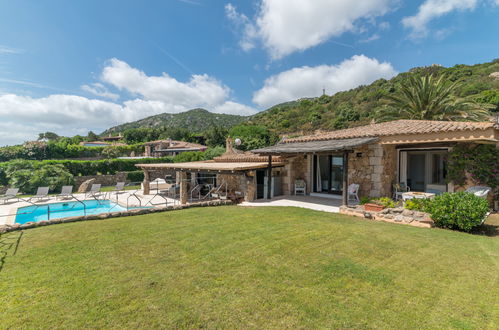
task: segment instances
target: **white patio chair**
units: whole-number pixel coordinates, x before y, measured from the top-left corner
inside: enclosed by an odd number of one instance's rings
[[[297,195],[299,194],[306,195],[306,183],[305,181],[301,179],[297,179],[296,181],[295,179],[294,190],[294,194]]]
[[[352,200],[352,199],[358,202],[360,201],[360,199],[358,195],[358,191],[361,185],[353,183],[348,186],[348,200]]]
[[[0,196],[0,201],[4,201],[2,202],[5,203],[10,200],[13,199],[17,199],[18,202],[19,200],[18,196],[19,188],[9,188],[4,195]]]
[[[473,186],[466,189],[466,192],[472,193],[477,196],[482,198],[486,198],[488,194],[491,190],[491,188],[486,186]]]

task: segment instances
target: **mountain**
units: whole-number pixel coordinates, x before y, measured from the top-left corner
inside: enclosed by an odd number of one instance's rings
[[[172,128],[184,128],[194,132],[202,132],[214,125],[228,128],[248,120],[248,118],[244,116],[224,114],[213,113],[206,110],[198,108],[199,109],[193,109],[185,112],[173,114],[169,113],[165,113],[148,117],[140,120],[119,125],[109,128],[100,134],[103,135],[116,134],[132,128],[146,127],[149,128],[165,127]]]
[[[420,75],[428,73],[443,74],[449,82],[457,82],[457,97],[470,97],[478,102],[495,106],[491,111],[497,113],[499,112],[499,58],[491,62],[473,65],[458,65],[448,68],[438,65],[414,68],[408,72],[402,73],[389,80],[380,79],[369,85],[361,86],[351,90],[337,93],[331,96],[325,95],[315,98],[306,98],[277,105],[250,117],[249,122],[265,126],[278,134],[286,134],[300,132],[308,132],[320,129],[327,130],[339,129],[367,124],[376,118],[376,112],[383,108],[386,103],[384,96],[397,92],[400,86],[405,83],[412,74]]]
[[[215,124],[229,128],[238,124],[245,122],[266,127],[275,133],[286,134],[301,132],[308,132],[321,129],[326,130],[338,129],[367,124],[376,119],[376,114],[386,103],[384,96],[397,92],[401,85],[405,83],[410,75],[421,75],[429,73],[444,75],[449,82],[458,82],[456,97],[469,97],[480,103],[495,105],[491,112],[499,113],[499,58],[491,62],[473,65],[458,65],[448,68],[438,65],[413,68],[409,72],[401,73],[389,80],[380,79],[369,85],[361,86],[351,90],[337,93],[331,96],[325,95],[314,98],[305,98],[291,101],[277,105],[250,117],[222,114],[215,114],[203,109],[195,109],[183,113],[173,114],[164,113],[133,122],[112,127],[101,134],[116,134],[130,128],[147,127],[172,127],[185,128],[197,133],[201,132]]]

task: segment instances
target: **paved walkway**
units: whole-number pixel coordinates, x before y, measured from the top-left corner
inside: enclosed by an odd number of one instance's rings
[[[288,206],[298,207],[321,211],[335,213],[339,213],[339,208],[342,203],[341,199],[325,198],[321,197],[309,196],[280,196],[269,200],[271,201],[265,199],[253,201],[254,202],[244,202],[238,205],[243,206],[251,207],[274,206]]]

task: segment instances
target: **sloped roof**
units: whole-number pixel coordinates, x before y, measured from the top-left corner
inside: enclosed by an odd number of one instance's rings
[[[152,141],[144,143],[144,145],[156,145],[163,144],[168,145],[166,149],[206,149],[207,147],[203,145],[189,142],[172,140],[155,140],[157,141]]]
[[[265,156],[261,156],[251,152],[237,153],[230,153],[230,152],[214,158],[215,163],[216,162],[234,163],[249,162],[267,162],[269,157]],[[279,157],[274,157],[272,161],[279,162],[283,160]]]
[[[226,162],[204,161],[199,161],[197,162],[173,163],[142,164],[136,164],[136,166],[145,170],[158,170],[165,169],[189,171],[197,171],[220,172],[239,172],[269,167],[267,162]],[[285,163],[276,162],[272,162],[273,167],[283,166]]]
[[[491,128],[495,125],[493,122],[467,122],[445,121],[415,120],[398,120],[387,122],[374,124],[345,129],[318,134],[304,136],[286,139],[283,143],[290,143],[327,140],[356,138],[367,137],[375,137],[410,134],[421,134],[445,132],[483,130]]]
[[[253,150],[256,153],[272,155],[273,154],[285,154],[308,153],[330,152],[334,151],[349,150],[359,146],[375,142],[379,139],[376,136],[371,138],[359,138],[343,139],[320,141],[314,141],[290,143],[281,143],[274,146]]]

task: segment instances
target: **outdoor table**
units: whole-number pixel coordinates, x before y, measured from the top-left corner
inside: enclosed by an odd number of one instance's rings
[[[403,201],[409,200],[412,199],[425,199],[432,198],[436,195],[434,193],[416,192],[411,191],[409,192],[402,193],[402,197]]]

